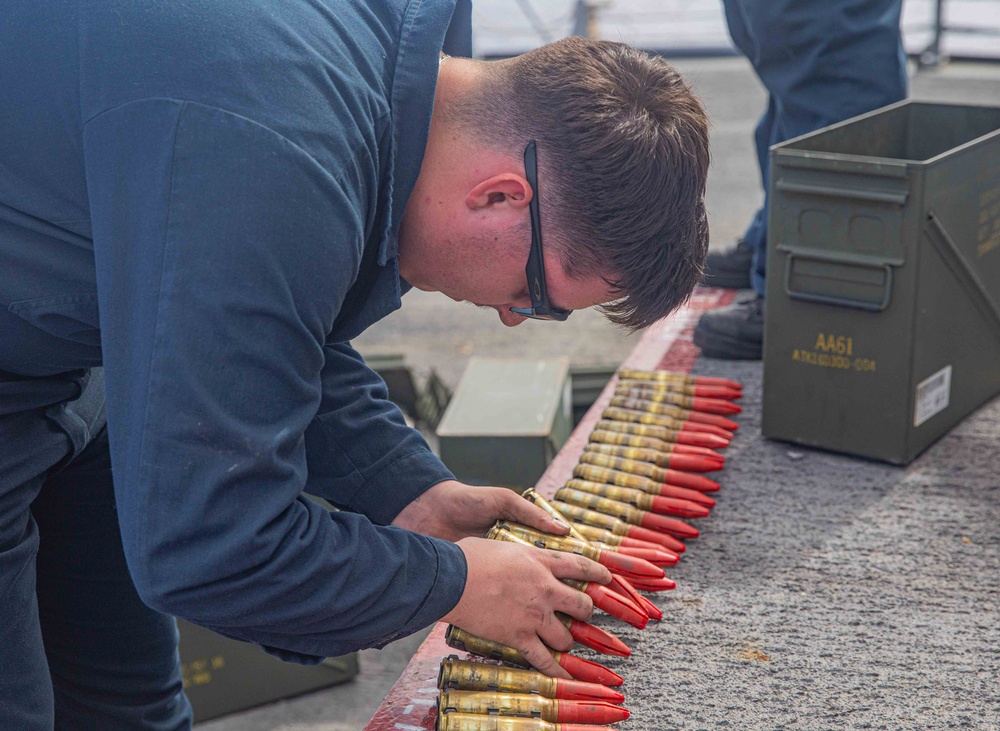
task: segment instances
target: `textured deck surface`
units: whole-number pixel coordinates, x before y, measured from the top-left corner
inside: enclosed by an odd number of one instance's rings
[[[677,567],[667,570],[679,587],[653,599],[664,611],[664,620],[639,631],[607,616],[596,616],[595,623],[617,633],[634,650],[631,659],[603,657],[578,647],[579,655],[599,659],[625,678],[626,704],[635,714],[622,729],[979,729],[1000,729],[1000,399],[985,406],[905,469],[765,440],[760,435],[761,365],[693,359],[682,312],[680,325],[651,333],[628,358],[628,365],[645,368],[662,361],[674,369],[693,363],[693,373],[730,377],[745,383],[740,428],[729,450],[717,506]],[[420,650],[369,726],[368,731],[433,729],[434,682],[440,657],[449,653],[439,626]],[[550,495],[569,474],[596,415],[592,411],[539,484]],[[694,303],[709,306],[712,290]]]

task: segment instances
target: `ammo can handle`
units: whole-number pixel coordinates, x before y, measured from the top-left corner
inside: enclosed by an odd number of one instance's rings
[[[783,192],[853,199],[879,203],[889,203],[903,206],[907,199],[907,191],[898,192],[883,190],[867,190],[863,188],[849,188],[827,185],[819,185],[811,183],[792,182],[779,178],[776,182],[776,187]]]
[[[893,279],[892,268],[889,264],[873,265],[860,265],[855,261],[847,261],[835,255],[831,256],[816,252],[807,252],[797,251],[785,246],[778,246],[778,250],[787,253],[784,283],[784,291],[790,299],[857,309],[870,312],[882,312],[887,308],[891,298],[892,283]],[[793,289],[791,282],[792,277],[793,263],[796,258],[813,260],[833,264],[849,264],[853,266],[865,266],[871,269],[881,269],[885,275],[884,292],[881,302],[869,302],[843,297],[821,294]]]

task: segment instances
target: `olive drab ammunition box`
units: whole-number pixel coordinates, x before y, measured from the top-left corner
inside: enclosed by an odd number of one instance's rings
[[[497,485],[522,489],[533,486],[573,430],[571,386],[568,359],[506,359],[472,358],[437,429],[441,458],[459,480],[467,483]]]
[[[907,100],[772,147],[771,158],[762,429],[766,437],[902,464],[909,462],[977,407],[1000,391],[1000,107],[926,103]]]
[[[327,659],[317,666],[305,666],[281,661],[254,645],[226,638],[202,627],[178,620],[180,635],[180,653],[184,689],[192,705],[195,721],[198,722],[345,682],[356,676],[359,670],[357,653]]]

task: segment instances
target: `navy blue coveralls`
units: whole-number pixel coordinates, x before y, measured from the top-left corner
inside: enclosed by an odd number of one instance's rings
[[[387,399],[384,385],[347,342],[400,305],[396,233],[424,153],[442,44],[454,0],[195,0],[178,4],[140,0],[65,1],[7,0],[0,23],[0,528],[0,728],[20,731],[59,728],[176,729],[190,724],[176,660],[174,614],[302,662],[381,644],[425,626],[452,609],[465,585],[466,563],[457,545],[385,526],[422,491],[452,476]],[[324,497],[343,510],[333,513],[302,497],[303,491]]]
[[[766,275],[767,203],[770,146],[903,99],[907,91],[906,60],[899,27],[902,0],[723,0],[730,35],[737,48],[747,57],[768,92],[768,105],[755,130],[755,144],[765,195],[764,205],[756,214],[743,237],[752,250],[751,283],[756,292],[763,296]]]

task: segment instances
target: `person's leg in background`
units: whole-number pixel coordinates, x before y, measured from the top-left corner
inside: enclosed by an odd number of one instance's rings
[[[768,107],[755,129],[755,143],[766,199],[744,235],[745,244],[738,253],[745,263],[750,252],[750,283],[756,296],[744,298],[732,306],[704,314],[695,331],[695,342],[707,357],[760,359],[762,350],[766,269],[769,168],[769,146],[906,98],[907,86],[906,65],[899,25],[902,0],[831,0],[804,2],[797,0],[724,0],[727,21],[734,43],[750,61],[769,94]]]
[[[449,56],[472,58],[472,0],[457,0],[450,24],[443,43],[442,51]]]

